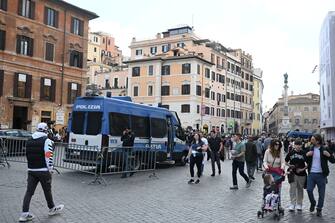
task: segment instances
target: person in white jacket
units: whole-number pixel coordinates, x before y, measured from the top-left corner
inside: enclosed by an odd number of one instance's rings
[[[24,198],[23,202],[22,213],[19,219],[20,222],[24,222],[32,220],[35,217],[29,211],[30,202],[33,195],[38,184],[41,183],[47,203],[49,210],[49,215],[54,215],[60,213],[64,207],[64,205],[55,205],[53,201],[51,186],[52,177],[51,175],[53,172],[54,142],[48,138],[48,127],[46,123],[39,123],[36,131],[32,136],[26,143],[26,153],[28,168],[28,180],[27,189]]]

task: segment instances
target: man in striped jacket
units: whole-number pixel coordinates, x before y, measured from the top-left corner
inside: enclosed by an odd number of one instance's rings
[[[26,154],[28,166],[28,170],[27,189],[24,198],[23,202],[22,213],[19,219],[20,222],[24,222],[32,220],[34,217],[29,211],[29,207],[31,199],[39,182],[41,183],[47,203],[49,210],[49,215],[54,215],[60,213],[64,207],[64,205],[55,206],[52,195],[51,186],[52,177],[51,175],[53,172],[53,164],[54,142],[48,138],[48,127],[46,123],[39,123],[36,131],[32,136],[27,142],[26,147]]]

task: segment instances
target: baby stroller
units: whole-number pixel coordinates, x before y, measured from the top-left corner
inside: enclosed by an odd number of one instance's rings
[[[281,201],[280,192],[281,184],[284,180],[284,172],[281,170],[276,168],[272,168],[270,167],[263,175],[264,185],[265,183],[263,190],[263,200],[261,208],[262,209],[257,212],[257,217],[260,218],[264,218],[264,215],[268,213],[272,213],[275,220],[280,220],[281,216],[285,215],[284,214],[284,210],[281,206]]]

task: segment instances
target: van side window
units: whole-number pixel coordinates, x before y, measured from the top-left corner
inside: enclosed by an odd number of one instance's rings
[[[102,118],[102,112],[88,112],[87,115],[87,121],[86,134],[89,135],[96,135],[101,134]]]
[[[84,130],[85,116],[85,112],[78,112],[74,111],[72,114],[72,124],[71,129],[73,133],[78,134],[84,134]]]
[[[150,137],[149,126],[149,121],[148,117],[135,116],[131,116],[131,121],[132,127],[131,127],[135,135],[135,137],[144,137],[148,138]]]
[[[166,136],[167,132],[167,124],[165,119],[151,118],[151,129],[152,137],[155,138],[164,138]]]
[[[110,114],[109,112],[109,125],[110,135],[115,136],[121,136],[123,132],[126,127],[129,127],[129,115],[125,114],[111,112]]]

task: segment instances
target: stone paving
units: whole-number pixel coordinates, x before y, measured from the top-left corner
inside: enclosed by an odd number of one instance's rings
[[[232,183],[231,174],[231,161],[224,161],[223,166],[223,172],[220,176],[210,177],[211,171],[210,163],[206,163],[204,176],[199,185],[188,185],[189,173],[188,167],[179,167],[161,168],[156,171],[157,178],[149,177],[150,173],[139,173],[130,178],[120,179],[120,175],[112,176],[105,176],[107,186],[101,185],[88,185],[95,178],[91,175],[60,169],[61,175],[55,174],[53,178],[53,192],[55,203],[61,203],[65,205],[64,211],[61,215],[49,217],[42,189],[39,185],[31,202],[31,211],[35,216],[34,222],[56,223],[99,222],[165,222],[275,222],[269,215],[262,219],[257,219],[257,212],[262,202],[262,188],[261,173],[256,174],[256,180],[247,190],[242,178],[238,177],[240,190],[234,191],[228,190]],[[26,186],[26,164],[12,162],[10,169],[0,167],[0,223],[6,223],[18,222],[19,215]],[[317,217],[308,211],[309,205],[307,193],[305,193],[303,213],[288,213],[287,208],[289,200],[288,193],[288,182],[284,183],[282,191],[282,204],[286,208],[285,213],[280,222],[335,222],[335,165],[331,165],[331,175],[328,180],[325,205],[322,218]]]

